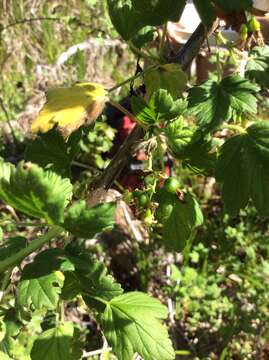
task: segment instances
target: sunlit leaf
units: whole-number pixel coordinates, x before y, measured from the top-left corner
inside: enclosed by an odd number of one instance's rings
[[[82,125],[91,123],[102,113],[103,107],[107,99],[107,93],[103,86],[95,83],[79,83],[71,87],[63,88],[56,88],[48,90],[47,95],[47,101],[37,117],[32,124],[32,131],[35,133],[42,132],[44,133],[52,129],[56,124],[58,127],[65,137],[69,136],[74,131]]]

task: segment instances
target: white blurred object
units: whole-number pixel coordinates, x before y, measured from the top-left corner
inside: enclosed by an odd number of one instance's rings
[[[168,31],[176,42],[181,44],[185,44],[200,23],[201,21],[195,7],[193,3],[188,3],[185,8],[178,24],[172,23],[168,23]],[[235,41],[239,38],[236,31],[223,29],[222,33],[225,37],[231,41]],[[209,39],[209,43],[211,46],[215,45],[215,39],[213,35]],[[266,0],[267,4],[269,3],[269,0]]]
[[[269,12],[269,0],[253,0],[253,7],[257,9],[265,12]]]

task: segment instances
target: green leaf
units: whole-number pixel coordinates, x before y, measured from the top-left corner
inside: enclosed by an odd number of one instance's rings
[[[65,296],[73,296],[76,294],[83,292],[84,299],[88,306],[100,309],[100,301],[93,299],[98,298],[104,301],[109,301],[123,292],[120,284],[116,283],[111,275],[107,274],[107,270],[104,264],[92,257],[86,249],[69,245],[66,249],[66,255],[68,259],[74,266],[74,271],[73,275],[69,276],[67,286],[69,288],[65,288]]]
[[[140,13],[136,10],[134,8],[131,0],[107,0],[110,18],[115,28],[122,37],[123,39],[127,41],[134,37],[138,32],[142,28],[148,24],[144,23]]]
[[[49,309],[55,309],[57,305],[62,287],[64,283],[64,276],[62,272],[53,268],[58,268],[53,256],[48,256],[48,253],[42,253],[35,257],[34,262],[27,265],[23,269],[21,278],[17,290],[16,298],[19,306],[29,308],[32,304],[36,310],[44,308]]]
[[[132,360],[136,351],[144,360],[167,360],[174,359],[175,355],[165,327],[161,324],[160,320],[167,318],[167,310],[159,301],[143,293],[137,292],[131,292],[119,296],[113,299],[108,303],[104,312],[100,317],[101,324],[106,338],[119,360]]]
[[[137,119],[144,124],[149,126],[165,120],[170,120],[176,117],[181,114],[182,110],[182,101],[180,100],[174,101],[171,95],[165,89],[161,89],[153,93],[148,103],[146,103],[144,99],[136,96],[131,97],[131,101],[132,109]]]
[[[58,131],[55,127],[47,132],[48,133],[41,134],[28,145],[27,145],[25,153],[25,159],[41,166],[49,168],[54,171],[58,174],[64,177],[70,177],[71,166],[71,162],[73,158],[74,154],[71,149],[65,141],[60,131]]]
[[[214,5],[213,5],[211,0],[194,0],[193,2],[200,17],[203,23],[208,27],[210,27],[213,23],[216,17],[216,15]]]
[[[143,22],[147,25],[157,26],[162,25],[167,21],[178,22],[185,6],[186,2],[185,0],[165,0],[167,1],[159,0],[132,0],[132,3],[135,10],[139,12]]]
[[[64,228],[73,234],[80,237],[85,238],[90,238],[99,233],[103,231],[111,229],[114,225],[115,220],[114,216],[116,205],[114,202],[99,204],[91,208],[86,208],[86,202],[83,200],[78,202],[68,209],[64,222]]]
[[[217,181],[223,184],[222,190],[222,194],[226,210],[231,216],[236,216],[241,208],[244,208],[248,203],[250,198],[261,215],[265,216],[269,216],[269,166],[269,123],[266,121],[259,121],[248,128],[246,134],[239,135],[232,138],[225,142],[221,149],[217,165],[216,174]]]
[[[214,131],[222,122],[231,120],[233,116],[244,114],[245,115],[252,115],[257,113],[257,99],[255,95],[260,89],[258,85],[254,84],[238,75],[233,75],[225,78],[219,83],[209,80],[203,84],[192,88],[189,92],[189,107],[192,114],[196,115],[200,126],[203,131]]]
[[[174,100],[178,99],[182,94],[186,86],[187,81],[187,77],[178,64],[167,64],[160,66],[156,69],[154,69],[145,73],[145,80],[144,78],[148,98],[150,98],[157,90],[162,89],[166,90],[172,96]]]
[[[253,4],[253,0],[238,0],[234,1],[220,0],[214,0],[215,4],[223,9],[228,11],[235,10],[245,10],[251,8]]]
[[[59,325],[57,327],[49,329],[43,333],[35,340],[31,353],[31,359],[34,360],[74,360],[72,352],[72,341],[74,330],[72,322],[67,322]]]
[[[198,130],[196,131],[189,126],[185,125],[183,117],[179,117],[179,118],[172,122],[168,123],[165,128],[166,140],[168,148],[174,157],[178,159],[183,160],[183,165],[187,167],[192,171],[196,173],[211,174],[214,172],[216,160],[216,153],[211,151],[213,147],[211,138],[207,139],[201,134],[200,134]]]
[[[11,173],[9,181],[5,179],[0,179],[0,198],[6,203],[30,216],[41,218],[45,218],[48,222],[58,224],[62,222],[64,209],[72,195],[72,185],[68,179],[63,179],[51,171],[45,171],[36,165],[29,163],[20,163],[15,171]]]
[[[167,249],[179,252],[183,250],[187,242],[195,234],[195,229],[203,223],[203,215],[198,203],[189,193],[184,194],[184,199],[180,200],[177,194],[169,194],[163,187],[157,191],[155,200],[159,203],[159,205],[156,211],[156,218],[162,226],[161,234],[162,236],[162,243]]]
[[[186,150],[188,146],[191,141],[194,131],[189,127],[191,126],[185,126],[184,123],[184,118],[181,116],[174,121],[169,123],[168,124],[165,128],[165,133],[168,147],[171,153],[176,157],[180,159],[184,159],[186,155]]]
[[[253,80],[254,80],[260,85],[265,88],[269,88],[269,46],[266,46],[262,47],[255,47],[250,51],[248,61],[246,67],[246,76]]]

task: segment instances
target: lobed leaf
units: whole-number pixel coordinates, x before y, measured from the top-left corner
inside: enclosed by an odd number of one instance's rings
[[[74,357],[72,353],[72,341],[74,330],[72,322],[65,322],[67,323],[60,324],[56,327],[45,331],[35,340],[33,347],[31,351],[31,359],[34,360],[74,360]]]
[[[182,113],[182,101],[180,100],[174,101],[171,95],[165,89],[160,89],[152,94],[148,102],[148,103],[143,99],[134,95],[131,99],[131,103],[133,112],[138,120],[145,125],[150,126],[158,123],[162,121],[167,121],[173,119]]]
[[[210,80],[199,86],[191,88],[188,96],[190,112],[197,116],[198,122],[202,130],[206,132],[215,130],[222,122],[231,120],[234,115],[239,115],[243,114],[248,115],[252,115],[257,113],[257,99],[255,95],[260,90],[259,86],[246,79],[242,78],[238,75],[232,75],[223,79],[220,83]]]
[[[64,209],[72,195],[72,185],[68,179],[63,179],[51,171],[45,171],[36,165],[29,163],[20,163],[16,170],[12,171],[9,180],[4,179],[0,179],[0,197],[4,202],[30,216],[40,218],[44,218],[51,223],[58,224],[63,220]]]
[[[268,168],[269,164],[269,123],[266,121],[259,121],[248,128],[246,133],[232,138],[225,142],[221,149],[219,158],[217,163],[216,176],[217,180],[222,184],[222,194],[226,210],[232,216],[236,216],[241,208],[245,207],[251,198],[260,215],[269,216],[269,172]]]
[[[159,301],[143,293],[137,292],[131,292],[113,298],[107,305],[104,312],[100,317],[100,321],[106,338],[119,360],[132,360],[136,351],[144,360],[167,360],[174,359],[175,355],[165,327],[161,324],[160,320],[167,317],[167,310]]]

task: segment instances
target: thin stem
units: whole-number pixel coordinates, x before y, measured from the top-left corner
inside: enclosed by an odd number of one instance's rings
[[[64,229],[58,226],[54,226],[46,233],[48,234],[43,235],[32,241],[30,243],[27,247],[21,250],[15,254],[8,258],[2,261],[0,261],[0,273],[2,273],[9,269],[11,267],[15,266],[25,258],[35,251],[36,251],[42,247],[45,243],[47,243],[58,236],[59,235],[64,231]]]
[[[143,75],[147,72],[151,70],[155,69],[159,67],[159,65],[154,65],[150,66],[146,69],[131,77],[122,82],[107,90],[109,93],[112,92],[128,83],[129,83]]]
[[[5,30],[11,27],[18,26],[16,25],[21,25],[27,23],[29,23],[37,21],[47,21],[45,20],[52,21],[59,21],[63,20],[60,18],[44,17],[40,17],[38,18],[34,18],[24,19],[17,21],[13,23],[11,23],[3,27],[0,31],[0,32]]]
[[[165,48],[165,44],[167,35],[167,27],[168,23],[166,22],[164,25],[162,34],[159,48],[159,53],[161,58],[163,57]]]

